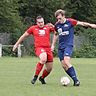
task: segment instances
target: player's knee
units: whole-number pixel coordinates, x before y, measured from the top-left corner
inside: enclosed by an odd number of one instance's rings
[[[47,60],[45,59],[43,59],[39,61],[43,64],[45,64]]]
[[[63,60],[63,63],[65,66],[68,65],[69,62],[67,60]]]
[[[68,68],[67,63],[66,65],[64,61],[61,62],[63,63],[61,63],[64,70],[67,70]]]
[[[64,59],[64,64],[65,66],[63,67],[67,67],[64,69],[71,67],[72,66],[69,61],[65,60]]]
[[[67,70],[69,68],[67,66],[63,64],[62,66],[64,70]]]
[[[50,72],[52,71],[52,68],[51,68],[46,71]]]
[[[51,72],[52,71],[52,67],[46,69],[48,70],[46,71]]]
[[[46,53],[42,53],[41,55],[40,53],[39,59],[40,57],[40,62],[43,64],[45,64],[47,60],[47,54]]]

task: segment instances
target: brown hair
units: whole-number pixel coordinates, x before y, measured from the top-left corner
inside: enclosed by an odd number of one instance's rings
[[[61,9],[57,10],[55,13],[55,17],[56,17],[61,14],[63,17],[65,15],[65,11]]]
[[[38,19],[44,18],[40,15],[36,17],[36,21]]]

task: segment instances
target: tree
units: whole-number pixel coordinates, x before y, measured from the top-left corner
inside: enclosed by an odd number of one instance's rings
[[[71,12],[71,16],[76,19],[84,21],[87,21],[91,23],[96,23],[96,0],[69,0],[69,3],[68,1],[65,7],[68,11],[70,14]]]
[[[96,0],[69,0],[69,3],[68,1],[65,7],[67,11],[68,11],[70,16],[78,20],[87,22],[92,23],[96,23]],[[90,28],[86,28],[88,29],[81,27],[77,27],[76,30],[77,35],[85,37],[85,41],[86,41],[88,42],[83,42],[83,44],[82,44],[80,49],[79,50],[75,50],[76,52],[77,57],[96,57],[96,42],[95,37],[96,39],[96,33],[94,28],[94,30]]]
[[[15,41],[17,38],[19,34],[20,37],[20,33],[17,32],[22,32],[23,28],[23,23],[21,21],[21,17],[19,16],[18,9],[18,0],[17,1],[15,0],[1,0],[0,3],[0,32],[14,33],[15,34],[16,31],[17,37],[15,37]],[[12,33],[12,35],[13,35],[11,44],[12,43],[14,42],[14,36]]]
[[[66,3],[64,2],[67,0],[20,0],[19,5],[20,3],[20,7],[19,11],[20,9],[20,14],[24,19],[24,21],[29,21],[27,22],[31,21],[30,25],[31,24],[35,23],[35,20],[36,16],[41,15],[44,17],[46,22],[54,22],[55,21],[54,17],[54,13],[57,9],[61,8],[65,8],[64,7]]]

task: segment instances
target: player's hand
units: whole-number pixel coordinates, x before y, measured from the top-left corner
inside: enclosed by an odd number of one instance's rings
[[[91,29],[92,28],[96,28],[96,24],[90,24]]]
[[[16,45],[14,45],[12,51],[14,52],[18,46]]]
[[[47,23],[48,26],[54,28],[55,26],[51,23]]]
[[[53,52],[55,48],[55,46],[53,44],[51,47],[51,51]]]

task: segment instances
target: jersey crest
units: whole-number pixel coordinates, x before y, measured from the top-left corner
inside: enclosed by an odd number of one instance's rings
[[[39,33],[38,33],[40,36],[44,36],[45,34],[45,30],[39,30]]]

